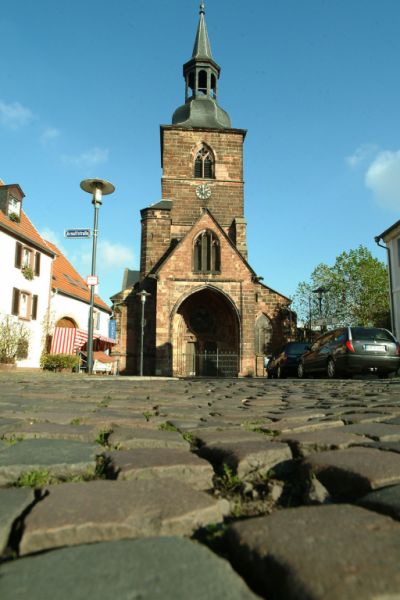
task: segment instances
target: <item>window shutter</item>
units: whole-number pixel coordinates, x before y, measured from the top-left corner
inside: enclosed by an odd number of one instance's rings
[[[35,257],[34,274],[37,276],[41,275],[40,274],[41,255],[39,251],[35,253]]]
[[[18,316],[19,314],[19,308],[20,292],[17,288],[13,288],[12,305],[12,311],[11,311],[13,315]]]
[[[22,244],[18,242],[16,242],[15,257],[15,267],[20,269],[22,265]]]
[[[32,309],[31,318],[32,320],[36,320],[37,318],[38,300],[38,295],[33,295],[32,300]]]

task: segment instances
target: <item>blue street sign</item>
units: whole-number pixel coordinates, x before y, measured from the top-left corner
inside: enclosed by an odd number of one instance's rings
[[[91,229],[85,228],[83,229],[77,228],[73,229],[69,229],[65,230],[64,235],[66,238],[81,239],[86,239],[91,237]]]
[[[110,319],[109,322],[109,338],[116,340],[116,320],[112,319]]]

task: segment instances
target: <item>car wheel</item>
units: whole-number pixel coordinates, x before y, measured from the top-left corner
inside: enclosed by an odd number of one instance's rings
[[[301,379],[306,377],[303,363],[301,361],[298,365],[297,370],[297,374],[299,379],[300,378]]]
[[[282,366],[278,366],[276,373],[277,378],[280,379],[284,378],[284,373],[282,368],[280,367]]]
[[[326,373],[328,378],[331,379],[335,378],[336,376],[336,366],[333,360],[334,359],[329,359],[327,364]]]

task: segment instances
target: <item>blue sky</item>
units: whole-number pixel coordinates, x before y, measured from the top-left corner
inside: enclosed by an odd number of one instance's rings
[[[373,238],[399,218],[400,194],[400,79],[398,73],[400,50],[400,1],[394,0],[263,0],[207,0],[206,20],[214,57],[222,67],[218,101],[229,113],[234,127],[248,129],[245,145],[245,213],[248,225],[249,262],[266,283],[289,297],[320,261],[332,264],[339,253],[363,244],[384,261],[386,253],[375,246]],[[105,299],[120,290],[124,266],[138,269],[140,242],[140,209],[161,199],[159,124],[170,124],[173,111],[184,102],[183,63],[190,58],[198,20],[199,0],[72,0],[68,2],[15,0],[1,8],[2,49],[0,55],[0,177],[7,183],[19,183],[26,195],[24,208],[40,232],[59,245],[84,277],[90,272],[91,241],[64,240],[64,228],[92,227],[93,213],[90,197],[78,187],[83,178],[98,177],[113,181],[117,192],[105,198],[100,214],[99,260],[100,294]]]

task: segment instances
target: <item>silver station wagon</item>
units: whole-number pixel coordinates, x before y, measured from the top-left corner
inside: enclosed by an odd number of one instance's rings
[[[301,378],[311,375],[325,374],[329,378],[370,372],[374,372],[380,377],[387,377],[398,370],[400,366],[400,345],[391,333],[385,329],[370,327],[342,327],[326,333],[315,340],[309,351],[303,354],[298,365],[297,374]]]

